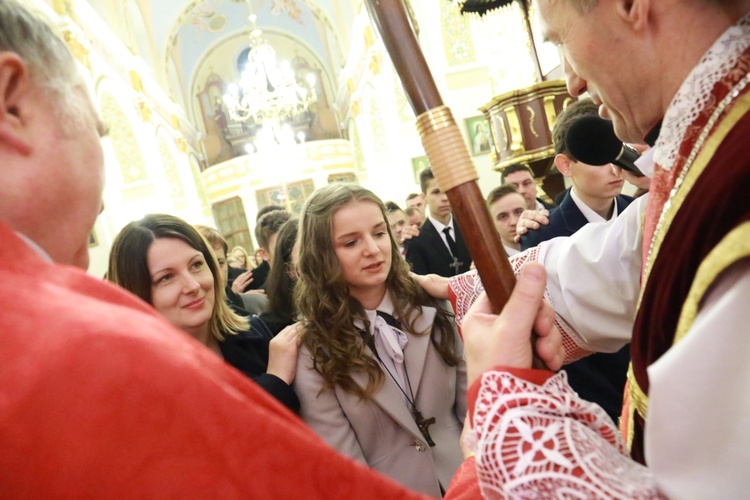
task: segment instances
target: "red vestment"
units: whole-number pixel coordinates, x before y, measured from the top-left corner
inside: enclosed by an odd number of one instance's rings
[[[423,498],[332,450],[297,418],[265,392],[184,333],[172,327],[141,300],[111,284],[91,277],[77,269],[45,262],[5,224],[0,222],[0,449],[0,496],[8,498],[174,497],[257,498]],[[471,487],[471,478],[455,490],[457,494]]]

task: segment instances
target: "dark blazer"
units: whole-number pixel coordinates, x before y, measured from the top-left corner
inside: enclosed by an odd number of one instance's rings
[[[451,266],[454,260],[440,233],[439,233],[428,217],[421,227],[419,236],[411,239],[406,252],[406,259],[414,273],[422,275],[433,273],[445,277],[449,277],[466,272],[470,269],[472,260],[456,220],[454,219],[454,230],[457,249],[457,258],[460,264],[458,270]]]
[[[271,267],[267,261],[264,261],[252,270],[252,276],[253,280],[250,284],[246,286],[243,292],[250,290],[263,289]],[[233,283],[236,278],[247,271],[246,269],[229,266],[228,273],[228,281],[227,288],[231,289]]]
[[[588,221],[575,203],[571,196],[570,192],[567,192],[561,204],[553,211],[549,214],[549,224],[545,226],[541,226],[539,230],[531,230],[521,236],[520,244],[522,251],[536,246],[540,243],[559,236],[569,236],[588,223]],[[615,198],[619,214],[635,199],[625,195],[620,195]]]
[[[250,330],[233,335],[224,335],[224,340],[219,343],[222,355],[226,362],[253,380],[272,396],[292,411],[298,412],[300,405],[299,400],[293,388],[282,380],[274,375],[266,373],[268,365],[269,349],[269,342],[274,336],[261,319],[253,316],[250,320]]]
[[[245,309],[245,305],[241,296],[233,291],[230,284],[225,287],[226,301],[227,303],[234,312],[239,315],[244,317],[248,317],[251,315],[250,312]]]
[[[265,260],[262,262],[252,270],[253,281],[246,287],[244,291],[253,290],[264,289],[266,280],[270,271],[270,264]]]
[[[629,344],[616,353],[597,353],[565,366],[570,386],[583,398],[599,404],[616,424],[620,415],[623,395],[630,355]],[[559,206],[549,215],[549,224],[535,231],[530,231],[521,237],[521,250],[533,247],[544,241],[560,236],[569,236],[588,223],[588,221],[573,200],[569,191]],[[619,195],[616,200],[619,215],[634,199],[628,196]]]
[[[551,211],[557,207],[559,205],[557,205],[553,203],[549,203],[544,200],[540,198],[536,198],[537,201],[542,204],[544,208],[550,211]]]

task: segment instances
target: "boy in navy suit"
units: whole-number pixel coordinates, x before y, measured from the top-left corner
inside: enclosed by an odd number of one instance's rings
[[[559,116],[553,131],[553,141],[555,152],[554,164],[560,172],[571,180],[572,187],[566,194],[561,203],[549,216],[549,224],[541,226],[538,230],[530,230],[520,237],[521,250],[525,250],[555,237],[571,235],[589,222],[603,222],[618,216],[634,199],[620,194],[624,182],[620,175],[620,169],[613,165],[593,166],[577,161],[566,148],[564,139],[571,125],[582,116],[598,115],[598,107],[589,99],[583,99],[569,105]],[[620,414],[628,364],[630,360],[628,344],[616,353],[591,355],[565,367],[571,387],[585,399],[598,403],[616,423]]]

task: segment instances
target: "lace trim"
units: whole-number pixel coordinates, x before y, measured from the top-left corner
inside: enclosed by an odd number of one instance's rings
[[[736,65],[741,55],[750,45],[750,12],[726,31],[722,35],[703,56],[699,63],[695,66],[679,89],[669,106],[665,115],[659,137],[655,146],[654,160],[662,169],[671,170],[679,157],[679,149],[690,125],[696,120],[711,98],[712,91],[717,83],[727,76]]]
[[[482,375],[480,389],[474,411],[474,432],[477,438],[476,449],[476,461],[477,473],[484,498],[660,498],[654,480],[647,468],[629,459],[619,433],[607,415],[599,406],[581,399],[570,389],[564,372],[552,377],[540,386],[505,372],[491,371]]]
[[[455,323],[460,327],[465,315],[478,296],[485,290],[476,269],[451,278],[448,285],[456,297],[455,312]],[[574,330],[572,326],[557,314],[554,323],[561,332],[565,351],[564,365],[592,354],[593,350],[589,348],[585,340]],[[543,242],[538,246],[513,256],[509,259],[515,275],[518,276],[522,267],[528,262],[538,262],[543,263],[546,256],[547,242]],[[549,292],[545,289],[545,300],[551,304]]]

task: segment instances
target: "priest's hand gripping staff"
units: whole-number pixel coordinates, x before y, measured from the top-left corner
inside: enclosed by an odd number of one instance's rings
[[[482,280],[494,312],[499,313],[506,303],[515,283],[515,277],[476,181],[478,176],[458,127],[449,108],[444,105],[410,23],[402,0],[365,0],[368,11],[384,42],[417,118],[417,127],[438,185],[447,195],[471,256]],[[542,363],[535,358],[535,365]]]

